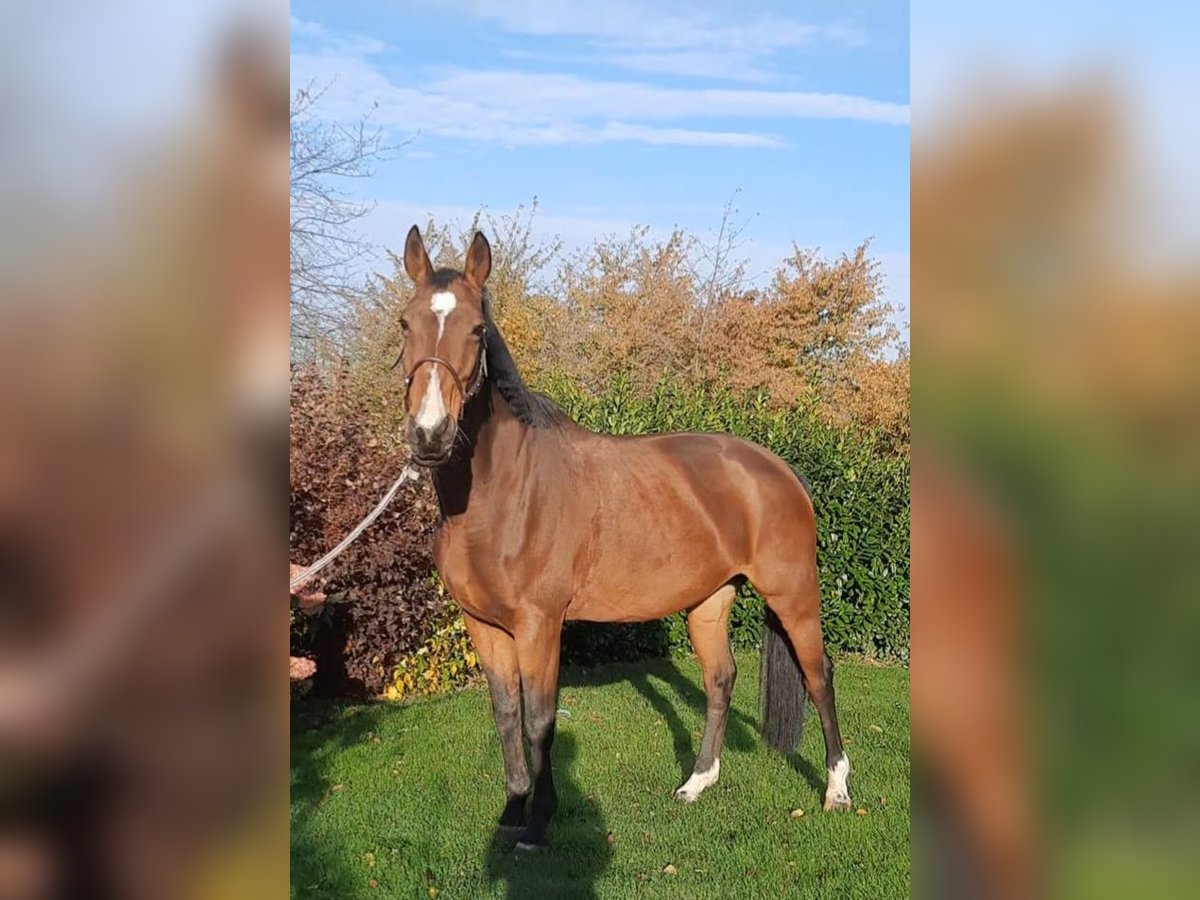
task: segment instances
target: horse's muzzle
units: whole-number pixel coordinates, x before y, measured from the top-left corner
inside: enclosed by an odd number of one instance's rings
[[[414,462],[424,467],[434,467],[442,465],[448,461],[452,451],[457,429],[455,423],[449,416],[444,416],[439,423],[431,428],[410,424],[408,438]]]

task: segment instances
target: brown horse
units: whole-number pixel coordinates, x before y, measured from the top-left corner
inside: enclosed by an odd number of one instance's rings
[[[707,698],[706,726],[693,773],[675,794],[689,803],[716,780],[735,670],[726,627],[737,583],[748,578],[766,599],[769,624],[764,636],[763,727],[768,743],[785,753],[794,749],[802,719],[804,686],[819,712],[825,739],[828,776],[825,809],[849,808],[848,770],[837,725],[831,663],[823,647],[813,507],[802,479],[780,459],[754,444],[723,435],[686,433],[624,438],[595,434],[575,424],[548,399],[527,389],[492,318],[485,284],[491,268],[491,249],[482,234],[475,234],[462,272],[433,268],[415,225],[408,234],[403,261],[416,289],[402,316],[409,438],[415,461],[431,469],[442,516],[433,554],[443,582],[460,607],[486,673],[505,763],[508,796],[499,824],[524,827],[517,846],[541,846],[557,803],[550,762],[555,722],[561,631],[564,621],[635,622],[653,620],[686,609],[689,634],[701,666]],[[521,695],[533,777],[527,765],[521,730]]]

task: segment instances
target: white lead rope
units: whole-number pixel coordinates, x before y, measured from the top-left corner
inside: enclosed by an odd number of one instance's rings
[[[310,566],[300,570],[291,577],[289,591],[293,593],[341,553],[378,517],[393,498],[400,487],[407,481],[416,481],[419,477],[418,471],[410,465],[405,467],[400,476],[371,512],[336,546]]]

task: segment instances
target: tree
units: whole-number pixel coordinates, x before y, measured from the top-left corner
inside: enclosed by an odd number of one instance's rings
[[[353,224],[370,212],[374,205],[357,199],[348,189],[348,182],[373,176],[373,165],[395,148],[386,144],[382,129],[372,125],[369,112],[351,126],[322,120],[315,108],[324,91],[308,87],[295,91],[290,107],[290,270],[291,338],[293,355],[302,355],[314,340],[329,339],[339,343],[352,324],[348,303],[362,291],[357,266],[372,253],[370,244],[354,231]]]

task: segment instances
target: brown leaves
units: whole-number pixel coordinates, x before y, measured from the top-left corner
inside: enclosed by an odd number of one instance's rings
[[[433,499],[427,479],[404,485],[383,515],[334,562],[303,587],[294,602],[309,615],[295,617],[292,635],[292,655],[315,658],[319,682],[344,672],[345,684],[324,686],[340,693],[378,694],[398,660],[421,644],[445,606],[430,580],[432,535],[436,522]],[[316,560],[362,520],[408,462],[406,448],[394,439],[393,418],[372,399],[397,390],[379,381],[365,385],[353,371],[320,369],[314,365],[295,369],[291,378],[290,547],[293,569]]]
[[[868,243],[832,261],[800,248],[782,263],[769,287],[757,290],[729,272],[732,256],[717,265],[697,238],[677,230],[664,241],[653,242],[645,231],[634,231],[629,237],[602,239],[562,267],[557,288],[564,305],[547,312],[539,332],[545,336],[535,360],[538,368],[560,372],[576,384],[598,391],[616,372],[628,375],[637,390],[646,390],[668,373],[687,385],[724,378],[736,392],[766,390],[777,405],[811,400],[827,419],[838,426],[854,422],[880,428],[899,441],[908,442],[908,355],[899,352],[898,333],[888,321],[891,311],[882,298],[878,263],[868,254]]]

